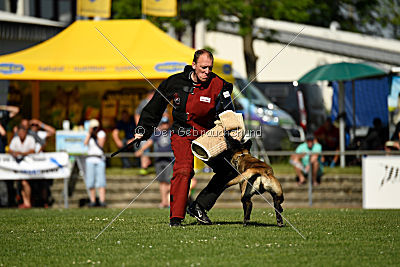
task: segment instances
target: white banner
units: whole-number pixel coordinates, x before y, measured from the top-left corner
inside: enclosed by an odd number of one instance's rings
[[[56,152],[54,153],[47,153],[33,154],[26,156],[23,160],[18,163],[11,154],[0,154],[0,180],[16,180],[39,179],[46,179],[69,178],[71,171],[69,165],[69,155],[64,152]]]
[[[370,156],[363,158],[362,165],[363,189],[363,208],[368,209],[396,209],[400,208],[400,156]]]

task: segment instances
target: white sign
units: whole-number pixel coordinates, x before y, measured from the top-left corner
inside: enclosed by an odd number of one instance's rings
[[[363,189],[363,208],[368,209],[396,209],[400,208],[400,156],[370,156],[363,158],[362,165]]]
[[[57,152],[53,153],[46,153],[32,154],[25,157],[18,163],[13,156],[9,154],[0,154],[0,180],[46,179],[69,178],[70,177],[69,158],[68,154],[64,152]]]
[[[59,130],[57,131],[56,132],[56,151],[61,152],[67,152],[70,154],[82,155],[87,153],[88,147],[84,145],[84,141],[86,137],[87,133],[87,131],[63,131]]]

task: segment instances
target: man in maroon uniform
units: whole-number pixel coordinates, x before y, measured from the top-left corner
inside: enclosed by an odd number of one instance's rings
[[[213,127],[218,114],[226,110],[234,110],[231,98],[232,85],[212,72],[213,64],[213,54],[204,49],[195,52],[192,64],[185,67],[183,72],[171,76],[162,82],[157,91],[142,112],[135,133],[135,139],[145,140],[150,138],[159,122],[165,109],[170,102],[173,106],[173,124],[171,130],[171,143],[175,158],[170,194],[170,226],[180,226],[185,216],[190,181],[194,174],[193,165],[194,157],[191,151],[191,142]],[[231,167],[221,158],[210,163],[215,173],[211,181],[189,208],[188,213],[204,224],[212,224],[205,211],[211,209],[217,199],[224,189],[226,183],[235,176],[234,170],[227,170]]]

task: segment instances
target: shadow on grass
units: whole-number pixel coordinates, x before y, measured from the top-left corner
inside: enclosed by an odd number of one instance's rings
[[[241,225],[245,227],[251,226],[256,227],[278,227],[280,228],[287,227],[286,225],[279,227],[277,224],[269,224],[256,222],[252,222],[246,223],[248,224],[244,226],[242,221],[217,221],[212,223],[213,226],[217,225]],[[196,225],[204,226],[196,222],[191,223],[184,226],[198,226]],[[204,225],[205,227],[208,225]]]

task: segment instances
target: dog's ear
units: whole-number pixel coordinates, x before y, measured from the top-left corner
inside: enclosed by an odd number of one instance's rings
[[[249,140],[247,140],[244,144],[243,142],[243,146],[242,144],[243,148],[248,150],[249,151],[250,151],[252,144],[252,142],[250,138]]]
[[[227,145],[227,149],[230,150],[236,149],[236,150],[240,148],[241,146],[240,141],[237,140],[233,138],[232,137],[229,133],[228,131],[224,131],[224,135]]]

